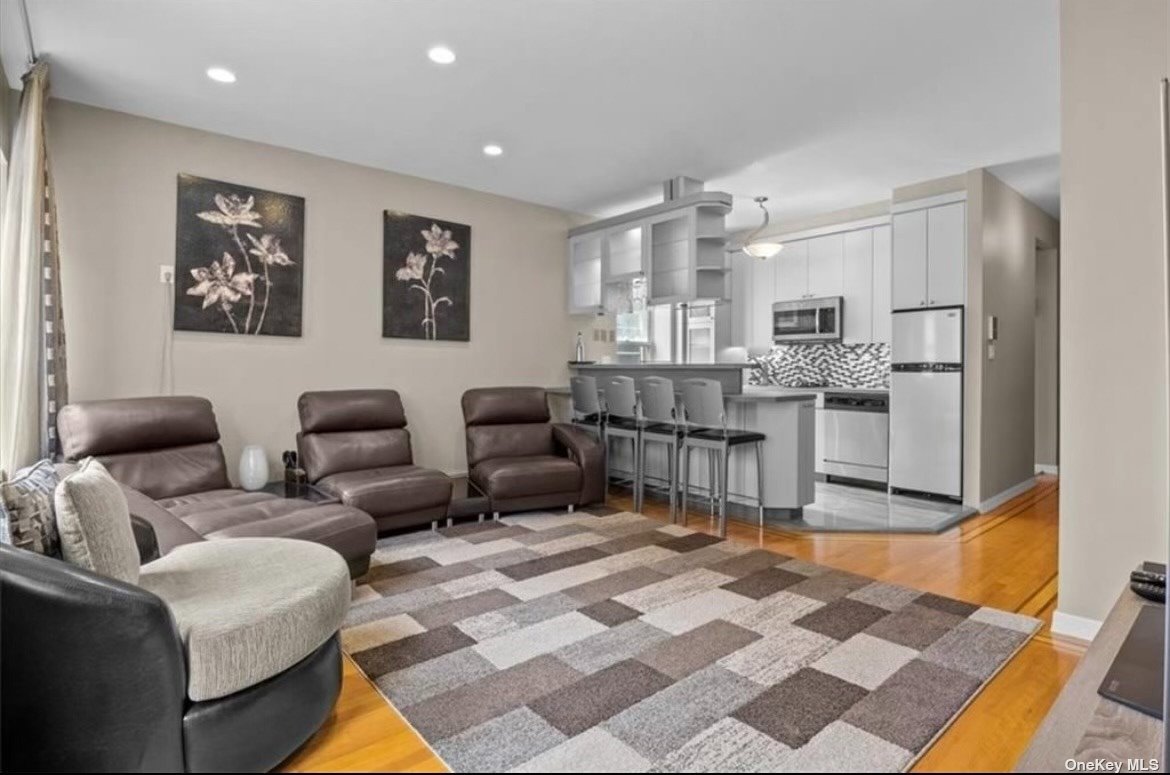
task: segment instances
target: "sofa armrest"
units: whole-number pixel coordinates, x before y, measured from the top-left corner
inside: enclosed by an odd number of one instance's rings
[[[153,534],[157,556],[163,556],[179,545],[205,540],[202,536],[184,522],[143,493],[122,483],[121,485],[132,518],[148,524]],[[138,544],[141,556],[142,545]]]
[[[139,556],[140,564],[145,564],[160,557],[156,534],[150,523],[140,517],[131,515],[131,525]]]
[[[565,451],[570,459],[574,460],[582,469],[582,489],[579,501],[581,505],[604,501],[606,484],[605,477],[604,446],[596,436],[566,423],[556,423],[552,425],[554,438],[558,448]]]
[[[169,609],[161,599],[137,587],[94,574],[64,562],[0,544],[0,630],[3,634],[3,659],[0,663],[0,771],[181,771],[183,767],[183,720],[187,683],[184,650]]]

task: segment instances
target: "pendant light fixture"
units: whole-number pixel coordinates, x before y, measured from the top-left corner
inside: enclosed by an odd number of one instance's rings
[[[770,241],[756,241],[757,237],[768,227],[770,220],[769,212],[765,204],[769,198],[765,196],[757,196],[753,200],[763,212],[763,221],[760,226],[751,233],[745,240],[740,250],[753,257],[762,260],[768,259],[780,252],[784,248],[781,243]]]

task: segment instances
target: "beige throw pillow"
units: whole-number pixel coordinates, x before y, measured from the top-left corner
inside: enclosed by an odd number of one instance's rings
[[[81,463],[79,469],[62,480],[55,490],[56,518],[63,558],[72,564],[127,583],[138,583],[140,563],[126,499],[121,488],[100,462],[90,457]]]

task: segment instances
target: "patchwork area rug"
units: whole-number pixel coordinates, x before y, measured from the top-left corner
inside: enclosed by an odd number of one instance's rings
[[[368,575],[360,581],[342,636],[343,648],[455,771],[898,771],[906,768],[1037,629],[1037,620],[880,582],[630,514],[579,513],[526,515],[383,539]]]

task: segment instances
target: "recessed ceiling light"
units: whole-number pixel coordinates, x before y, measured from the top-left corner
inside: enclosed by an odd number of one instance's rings
[[[456,59],[456,55],[449,47],[438,45],[430,48],[427,53],[428,57],[433,63],[446,65],[453,63]]]
[[[237,79],[235,74],[231,71],[222,67],[211,67],[206,72],[207,76],[214,81],[222,83],[234,83]]]
[[[487,144],[482,148],[484,155],[496,157],[503,154],[503,150],[501,146],[497,144]]]

